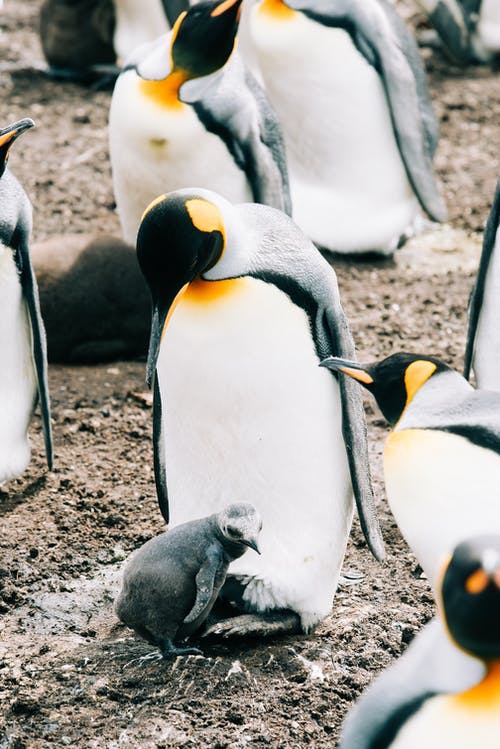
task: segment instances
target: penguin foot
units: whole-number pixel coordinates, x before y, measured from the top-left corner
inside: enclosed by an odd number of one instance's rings
[[[344,568],[339,578],[339,585],[345,587],[355,585],[360,583],[365,577],[364,573],[361,573],[349,568]]]
[[[162,660],[163,656],[161,652],[157,650],[150,652],[143,656],[133,659],[125,664],[124,668],[128,668],[133,665],[141,667],[151,662]]]
[[[191,646],[179,647],[175,645],[170,641],[165,641],[162,645],[160,649],[161,651],[161,655],[164,660],[168,660],[174,658],[178,656],[189,655],[195,655],[204,656],[204,653],[198,648]]]
[[[300,633],[302,629],[299,616],[294,612],[287,610],[280,611],[245,614],[220,621],[210,627],[203,633],[203,637],[213,636],[226,638],[241,637],[268,637],[291,634]]]

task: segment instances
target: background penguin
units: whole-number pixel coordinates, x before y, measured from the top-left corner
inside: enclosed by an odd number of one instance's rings
[[[159,194],[193,184],[216,190],[234,202],[256,200],[290,212],[288,182],[280,128],[262,90],[235,53],[225,66],[233,50],[240,9],[241,0],[199,3],[187,13],[180,16],[171,34],[138,51],[118,80],[112,97],[109,125],[111,159],[115,196],[125,241],[134,243],[142,214],[151,201]]]
[[[438,593],[441,600],[441,611],[450,640],[446,643],[443,629],[435,622],[416,638],[402,659],[375,681],[348,716],[344,724],[339,749],[415,749],[422,746],[431,749],[469,749],[473,747],[497,749],[500,724],[500,536],[485,536],[464,541],[456,547],[444,570]]]
[[[31,119],[23,119],[0,130],[0,347],[1,355],[0,378],[0,399],[2,415],[0,422],[0,484],[20,474],[29,465],[30,449],[27,432],[38,397],[40,402],[48,467],[52,468],[53,453],[47,373],[45,333],[40,313],[36,280],[32,269],[29,250],[29,238],[31,231],[31,206],[25,192],[17,180],[6,167],[10,149],[15,139],[34,124]]]
[[[384,472],[388,501],[401,531],[431,581],[435,582],[441,555],[469,535],[500,531],[500,394],[487,391],[475,391],[462,376],[433,357],[399,352],[373,365],[362,366],[353,362],[332,358],[322,362],[323,366],[346,374],[357,380],[373,394],[383,414],[393,429],[386,442],[384,453]]]
[[[148,351],[150,295],[137,263],[135,248],[114,237],[103,236],[90,239],[86,234],[72,234],[50,238],[31,247],[31,257],[38,281],[41,310],[46,332],[49,361],[87,364],[112,360],[145,357]]]
[[[427,13],[431,23],[438,33],[447,53],[456,62],[463,65],[472,62],[491,62],[500,52],[500,5],[497,0],[419,0],[419,4]]]
[[[435,183],[432,161],[438,138],[438,130],[428,94],[423,69],[414,40],[392,6],[384,0],[291,0],[262,0],[253,8],[250,28],[267,93],[283,127],[287,152],[294,220],[319,247],[336,252],[353,253],[373,251],[389,254],[395,251],[403,235],[413,233],[419,218],[419,204],[433,220],[443,221],[447,213]],[[298,104],[303,116],[296,116]]]
[[[194,520],[175,527],[145,543],[133,556],[124,573],[123,588],[115,604],[117,614],[122,621],[151,643],[159,647],[164,657],[188,654],[202,654],[198,647],[176,647],[175,641],[183,640],[196,632],[208,617],[223,584],[230,563],[243,555],[249,547],[259,553],[257,541],[262,525],[260,516],[251,504],[241,503],[230,505],[218,513],[205,518]]]
[[[262,557],[237,560],[225,588],[232,601],[260,616],[245,618],[241,627],[231,619],[229,633],[268,633],[268,623],[310,630],[331,610],[352,519],[352,491],[356,496],[362,526],[374,555],[383,558],[383,547],[375,515],[369,474],[364,414],[359,391],[348,378],[333,378],[316,365],[328,351],[355,353],[353,343],[341,305],[334,271],[292,221],[281,211],[257,204],[232,205],[214,192],[191,188],[160,197],[147,209],[138,234],[137,249],[139,263],[152,292],[153,314],[147,372],[147,383],[154,381],[154,426],[155,472],[160,507],[166,521],[182,522],[214,509],[214,503],[232,494],[254,503],[263,518]]]
[[[500,353],[500,236],[499,228],[500,220],[500,179],[497,186],[492,209],[485,229],[482,252],[475,285],[470,299],[467,338],[465,356],[464,377],[469,379],[472,367],[474,371],[477,388],[500,391],[500,373],[499,369]]]

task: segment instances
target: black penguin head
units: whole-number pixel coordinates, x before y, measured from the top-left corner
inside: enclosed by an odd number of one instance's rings
[[[391,426],[394,426],[416,393],[432,376],[450,369],[435,357],[402,352],[392,355],[377,363],[366,365],[334,357],[330,357],[321,362],[320,366],[324,366],[330,369],[341,372],[355,379],[373,394],[381,411]]]
[[[0,177],[2,176],[5,170],[8,159],[10,149],[14,141],[25,131],[33,127],[35,123],[30,118],[25,118],[10,125],[0,130]]]
[[[440,593],[442,610],[448,630],[454,641],[464,650],[486,661],[500,659],[500,536],[480,536],[461,543],[456,547],[443,575]]]
[[[188,11],[179,16],[173,28],[170,51],[173,71],[185,73],[186,80],[212,74],[224,66],[233,51],[235,43],[235,38],[238,26],[242,0],[217,0],[217,1],[201,2],[195,5]]]
[[[215,265],[224,251],[226,243],[224,221],[220,208],[205,196],[205,191],[181,190],[159,197],[145,210],[139,229],[137,239],[137,256],[140,267],[150,289],[152,300],[152,324],[147,367],[147,383],[151,385],[156,366],[163,331],[168,321],[169,312],[173,310],[176,301],[187,285],[202,273]]]
[[[248,503],[236,503],[228,506],[216,515],[216,522],[221,532],[223,545],[229,550],[232,556],[239,556],[245,551],[245,547],[251,548],[260,554],[257,540],[262,527],[262,520],[260,515],[252,504]]]

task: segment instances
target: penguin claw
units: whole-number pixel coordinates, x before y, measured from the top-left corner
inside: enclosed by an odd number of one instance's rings
[[[248,637],[268,637],[301,632],[300,618],[296,613],[289,611],[279,611],[277,612],[267,612],[241,615],[220,621],[208,628],[203,634],[203,638],[213,636],[226,639]]]
[[[342,572],[339,578],[339,585],[345,587],[359,584],[365,577],[364,573],[358,572],[349,568],[345,568]]]

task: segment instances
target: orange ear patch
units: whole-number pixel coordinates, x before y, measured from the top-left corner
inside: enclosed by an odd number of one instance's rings
[[[469,594],[478,594],[486,589],[490,581],[488,574],[481,568],[480,568],[469,576],[465,582],[465,588]]]
[[[431,376],[436,370],[436,365],[432,362],[424,360],[416,360],[407,367],[404,376],[404,382],[407,395],[406,406],[410,403],[416,393],[420,388]]]

